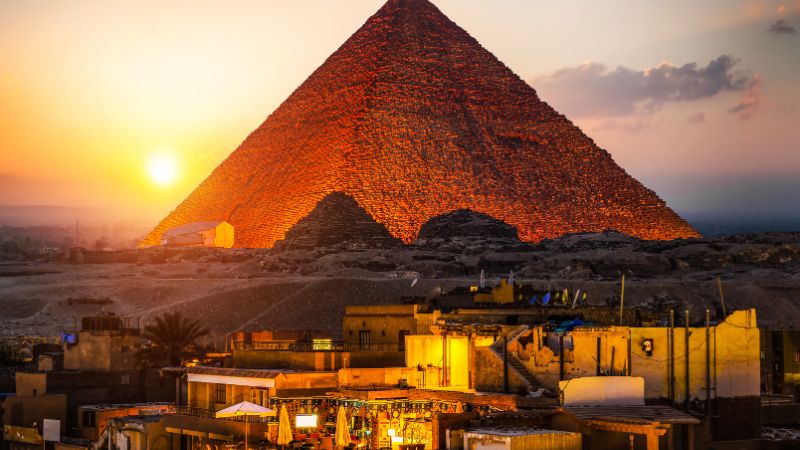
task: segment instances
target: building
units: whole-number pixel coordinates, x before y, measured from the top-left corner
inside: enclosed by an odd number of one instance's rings
[[[159,417],[164,413],[175,413],[175,404],[166,402],[158,402],[156,403],[112,404],[82,405],[78,407],[78,430],[77,437],[94,442],[100,441],[102,436],[106,433],[108,422],[114,419],[135,416],[154,416]]]
[[[344,342],[347,349],[363,351],[378,351],[390,353],[403,353],[405,344],[405,336],[430,333],[430,326],[434,325],[439,316],[439,311],[429,311],[425,305],[410,304],[408,305],[388,305],[346,306],[343,321]]]
[[[108,420],[108,432],[109,445],[119,449],[136,450],[170,450],[172,446],[171,437],[164,427],[162,416],[158,414],[150,415],[136,415],[117,417]]]
[[[161,377],[158,370],[142,368],[135,352],[144,344],[137,322],[111,314],[83,317],[80,322],[80,329],[62,335],[63,354],[53,352],[40,354],[36,371],[20,371],[15,374],[16,387],[19,395],[32,396],[47,394],[62,394],[66,396],[66,413],[64,418],[68,431],[76,430],[79,423],[78,407],[82,405],[170,401],[175,398],[175,382]]]
[[[80,330],[65,334],[63,340],[63,370],[103,371],[116,372],[122,376],[127,372],[129,377],[131,372],[139,369],[139,362],[136,356],[136,351],[140,349],[144,342],[140,331],[138,322],[128,318],[124,318],[111,314],[103,314],[95,316],[82,317]]]
[[[0,440],[0,449],[7,450],[33,448],[42,448],[42,427],[45,419],[60,421],[61,432],[66,431],[67,408],[67,396],[63,394],[56,394],[46,393],[44,389],[33,388],[23,384],[17,383],[17,391],[12,395],[0,396],[0,424],[3,430],[3,436]]]
[[[164,246],[177,247],[214,247],[229,248],[233,247],[234,241],[234,228],[230,223],[223,221],[210,221],[206,222],[195,222],[169,229],[163,232],[160,243]]]

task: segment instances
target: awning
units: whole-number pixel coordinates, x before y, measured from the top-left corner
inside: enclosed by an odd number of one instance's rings
[[[187,376],[187,381],[190,382],[215,383],[219,384],[243,386],[271,388],[275,386],[275,378],[261,378],[234,376],[206,374],[188,373]]]

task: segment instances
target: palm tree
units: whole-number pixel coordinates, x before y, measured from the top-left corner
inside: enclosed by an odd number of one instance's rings
[[[166,312],[155,318],[155,323],[148,324],[143,330],[142,337],[149,341],[149,345],[146,345],[139,350],[138,355],[142,363],[150,366],[179,365],[184,361],[196,356],[201,353],[201,347],[196,343],[197,339],[208,334],[208,330],[202,327],[198,321],[186,318],[179,312]]]

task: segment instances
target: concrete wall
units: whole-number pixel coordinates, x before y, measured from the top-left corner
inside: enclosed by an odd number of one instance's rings
[[[47,395],[25,396],[12,396],[6,397],[2,404],[2,418],[1,422],[5,425],[11,425],[27,427],[31,427],[34,422],[40,425],[43,423],[42,418],[62,420],[62,430],[65,430],[67,415],[67,399],[66,395],[60,394],[45,394]]]
[[[504,387],[503,368],[503,362],[487,347],[476,347],[471,351],[474,356],[473,363],[473,385],[475,390],[486,392],[503,392]],[[515,372],[509,368],[508,374],[509,384],[509,393],[515,393],[522,387],[526,387],[524,380],[517,376]]]
[[[601,374],[624,375],[629,369],[630,375],[645,378],[645,398],[667,398],[670,390],[668,340],[670,329],[665,327],[605,327],[601,328],[581,328],[565,333],[564,366],[564,379],[597,375],[597,342],[600,341],[599,361]],[[710,328],[710,343],[712,387],[716,387],[716,397],[754,396],[760,393],[760,347],[755,310],[733,312],[722,322]],[[555,342],[540,328],[534,328],[509,346],[512,351],[539,382],[552,389],[557,387],[559,379],[559,359],[557,346],[549,347],[547,342]],[[691,327],[689,331],[689,391],[691,399],[706,399],[706,327]],[[678,327],[675,331],[675,399],[682,402],[686,394],[685,329]],[[643,346],[644,340],[652,340],[652,354],[648,355]],[[630,362],[627,354],[630,347]]]
[[[401,348],[400,331],[404,330],[411,334],[430,334],[430,327],[438,316],[439,312],[427,313],[418,313],[419,305],[373,305],[369,306],[347,306],[343,322],[343,332],[346,346],[359,345],[359,332],[363,330],[370,331],[370,343],[377,346],[385,346],[388,351],[392,347]]]
[[[281,351],[258,349],[249,349],[247,350],[234,350],[233,355],[233,367],[240,368],[265,368],[320,371],[333,371],[343,367],[343,362],[349,361],[349,354],[329,351]]]
[[[627,327],[604,327],[600,328],[582,328],[564,334],[564,367],[565,379],[598,375],[598,359],[600,374],[624,375],[628,366],[627,355],[629,332]],[[556,333],[545,333],[541,327],[531,329],[528,335],[522,337],[510,345],[510,349],[536,378],[540,382],[551,389],[557,390],[560,372],[557,339]],[[601,353],[597,352],[599,338]]]
[[[338,371],[338,381],[339,387],[347,387],[352,388],[378,386],[393,386],[397,384],[399,380],[406,379],[409,385],[416,386],[417,368],[396,367],[394,368],[360,368],[342,369]]]
[[[435,367],[440,371],[440,385],[457,389],[468,389],[470,384],[470,370],[471,364],[469,346],[469,337],[463,336],[410,335],[406,337],[405,366],[415,368],[420,367],[424,368]],[[426,387],[434,386],[426,379]]]
[[[47,392],[47,374],[43,372],[15,372],[16,394],[18,396],[30,396],[41,395]]]
[[[261,391],[271,397],[276,396],[281,396],[282,392],[315,390],[319,391],[336,390],[338,386],[338,372],[304,372],[294,373],[288,372],[275,377],[275,384],[273,388],[265,389],[229,384],[225,384],[226,394],[224,403],[217,403],[215,395],[216,383],[197,382],[193,381],[188,383],[187,403],[189,407],[216,410],[244,401],[254,402],[254,391]]]
[[[78,430],[81,438],[91,440],[96,442],[105,430],[110,420],[117,418],[130,416],[163,413],[174,413],[175,409],[174,405],[150,405],[146,406],[138,405],[133,405],[129,407],[124,407],[99,409],[95,406],[83,406],[78,408]],[[94,427],[84,422],[84,412],[89,412],[93,414],[94,418]]]
[[[709,346],[711,357],[710,367],[712,387],[716,388],[716,397],[758,396],[760,392],[760,360],[759,331],[756,325],[755,310],[735,311],[716,326],[710,328]],[[631,328],[632,375],[645,378],[647,398],[667,398],[669,390],[669,378],[667,345],[668,328],[644,328]],[[707,385],[706,376],[706,331],[704,327],[689,327],[689,394],[692,399],[706,400]],[[675,397],[679,402],[686,396],[686,357],[685,328],[675,328]],[[645,339],[653,339],[653,355],[649,356],[643,351],[641,343]]]
[[[594,377],[574,378],[559,382],[559,389],[562,401],[562,405],[569,406],[627,405],[645,405],[644,392],[644,381],[641,377],[604,376],[602,377]]]
[[[135,355],[136,350],[142,345],[142,338],[138,335],[114,332],[94,331],[81,331],[78,336],[78,343],[73,345],[64,344],[64,370],[93,370],[97,371],[126,370],[136,370],[139,363]]]

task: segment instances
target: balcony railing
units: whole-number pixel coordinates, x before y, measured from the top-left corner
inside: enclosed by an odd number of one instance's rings
[[[367,344],[338,342],[322,343],[300,342],[285,343],[283,342],[255,342],[247,344],[240,342],[235,342],[233,346],[234,350],[259,350],[282,351],[309,352],[397,352],[403,351],[403,347],[395,343],[385,343]]]
[[[231,421],[244,422],[246,418],[242,417],[218,418],[217,419],[215,410],[185,406],[177,406],[176,409],[175,414],[183,416],[187,416],[211,419]],[[268,417],[262,417],[248,416],[247,421],[251,423],[258,423],[267,422],[271,419]]]

